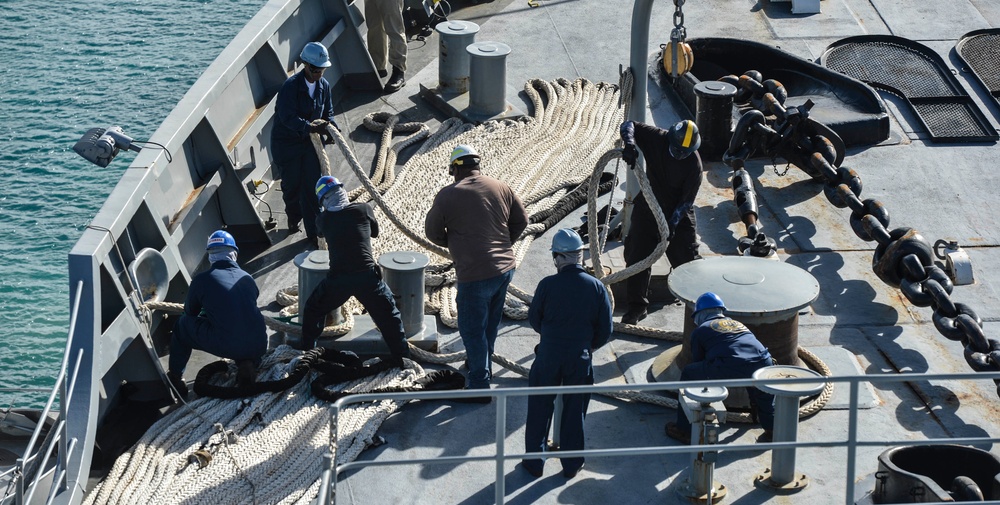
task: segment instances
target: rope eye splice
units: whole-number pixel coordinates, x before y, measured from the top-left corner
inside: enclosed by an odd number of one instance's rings
[[[688,73],[692,69],[694,62],[694,56],[690,45],[685,42],[686,36],[686,29],[683,24],[684,17],[682,8],[685,0],[674,0],[675,8],[673,19],[674,26],[670,35],[670,42],[663,46],[661,57],[664,70],[675,80],[681,75]]]

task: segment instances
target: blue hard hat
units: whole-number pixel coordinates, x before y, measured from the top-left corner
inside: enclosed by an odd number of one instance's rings
[[[211,234],[207,242],[206,250],[210,250],[219,247],[224,247],[222,246],[230,247],[238,251],[238,248],[232,235],[226,231],[218,230]]]
[[[698,297],[692,316],[693,317],[699,312],[706,309],[718,308],[719,309],[725,310],[726,308],[721,298],[713,292],[706,292]]]
[[[323,68],[330,67],[332,64],[329,59],[329,54],[327,49],[323,44],[316,42],[310,42],[301,50],[300,57],[304,62],[314,66]]]
[[[568,228],[564,228],[557,231],[552,240],[551,251],[557,253],[574,252],[584,249],[584,245],[582,240],[578,233],[572,229]]]
[[[336,177],[330,176],[323,176],[317,181],[315,189],[317,198],[321,203],[324,196],[332,189],[343,186],[343,185]]]

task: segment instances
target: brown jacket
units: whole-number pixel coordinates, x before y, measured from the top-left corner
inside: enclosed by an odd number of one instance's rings
[[[435,198],[425,220],[425,234],[433,243],[448,248],[454,260],[458,282],[470,282],[491,278],[515,268],[515,260],[512,245],[526,228],[528,220],[524,205],[507,184],[486,175],[475,173],[441,189]]]

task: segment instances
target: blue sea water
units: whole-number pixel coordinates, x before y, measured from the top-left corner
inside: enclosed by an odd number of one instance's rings
[[[132,159],[132,153],[123,153],[106,169],[92,165],[72,152],[72,146],[89,128],[119,125],[134,139],[146,139],[233,36],[264,4],[266,0],[112,0],[105,2],[54,2],[46,0],[0,0],[0,243],[0,388],[52,386],[61,361],[69,324],[68,253]],[[0,392],[0,406],[37,406],[46,395],[24,395]]]

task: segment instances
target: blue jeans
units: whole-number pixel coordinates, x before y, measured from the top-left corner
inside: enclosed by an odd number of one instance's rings
[[[467,362],[469,369],[466,386],[469,389],[478,389],[489,388],[491,377],[490,357],[493,353],[503,309],[507,288],[513,278],[514,269],[503,274],[483,280],[457,283],[458,328],[467,354]]]

